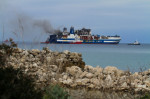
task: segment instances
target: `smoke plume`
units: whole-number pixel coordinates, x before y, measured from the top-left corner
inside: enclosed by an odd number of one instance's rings
[[[54,34],[57,34],[61,31],[58,29],[54,29],[48,20],[34,20],[33,22],[33,26],[36,27],[42,28],[46,34],[47,33]]]
[[[22,15],[17,15],[18,25],[20,29],[24,32],[27,30],[33,30],[33,29],[37,30],[35,29],[42,30],[43,33],[55,34],[59,34],[57,33],[61,32],[60,29],[57,29],[53,28],[53,27],[50,22],[50,21],[45,19],[41,20],[40,19],[38,20],[39,19],[34,19],[24,14],[20,14]]]
[[[0,2],[0,12],[3,12],[1,13],[0,14],[0,18],[1,18],[0,22],[0,26],[2,26],[4,23],[6,29],[5,30],[5,37],[9,38],[10,37],[12,37],[13,37],[14,33],[15,35],[14,39],[16,36],[18,41],[19,40],[22,38],[27,39],[25,40],[30,39],[28,40],[36,38],[39,40],[38,38],[41,38],[41,36],[49,34],[57,34],[61,33],[60,29],[58,29],[54,28],[48,19],[39,19],[32,17],[29,14],[25,13],[21,10],[20,9],[22,8],[16,8],[16,6],[12,6],[14,5],[7,3],[9,2],[4,2],[3,0],[1,1]],[[6,34],[9,36],[9,37],[7,37]],[[4,7],[4,5],[5,5],[7,6]],[[5,0],[7,1],[9,0]],[[1,6],[2,4],[3,6]]]

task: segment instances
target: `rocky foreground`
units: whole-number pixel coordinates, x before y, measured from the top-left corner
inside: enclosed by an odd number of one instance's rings
[[[117,67],[108,66],[105,68],[97,67],[93,67],[85,64],[82,60],[82,55],[78,53],[72,53],[68,51],[60,52],[54,52],[46,48],[42,50],[33,49],[31,50],[27,50],[16,48],[14,48],[14,50],[12,54],[8,59],[7,57],[7,66],[13,66],[13,68],[22,68],[24,73],[29,75],[34,78],[35,83],[37,86],[37,88],[41,88],[41,89],[47,86],[52,83],[57,83],[65,86],[69,88],[83,88],[95,90],[112,91],[126,91],[135,93],[142,92],[146,92],[150,91],[150,70],[149,70],[142,72],[136,72],[133,74],[128,71],[123,71],[116,68]]]

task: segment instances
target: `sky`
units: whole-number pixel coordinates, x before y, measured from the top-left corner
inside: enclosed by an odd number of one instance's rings
[[[24,40],[25,41],[45,41],[49,34],[44,32],[41,28],[35,27],[32,26],[33,20],[44,20],[48,21],[51,27],[52,28],[57,29],[61,29],[61,31],[63,27],[67,27],[69,29],[72,25],[76,29],[86,28],[90,28],[92,30],[92,34],[106,35],[120,35],[122,39],[120,43],[128,43],[133,42],[137,40],[142,43],[150,43],[150,0],[0,0],[0,40],[4,40],[11,37],[15,40],[18,41]],[[21,28],[18,24],[21,24],[24,28],[23,31]],[[23,19],[20,23],[18,22],[18,18]],[[3,35],[4,32],[4,37]]]

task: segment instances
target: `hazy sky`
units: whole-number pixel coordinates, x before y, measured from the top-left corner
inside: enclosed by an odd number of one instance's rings
[[[150,0],[0,0],[0,40],[2,40],[3,25],[4,23],[4,28],[5,32],[4,39],[11,37],[12,37],[17,40],[21,40],[20,39],[23,35],[23,39],[27,41],[41,41],[46,39],[48,35],[41,32],[45,32],[41,30],[28,25],[31,21],[32,20],[48,20],[55,29],[59,28],[62,29],[65,25],[69,30],[70,26],[74,26],[76,28],[74,29],[79,29],[83,28],[83,27],[92,29],[92,33],[94,34],[107,35],[120,35],[122,39],[122,43],[134,42],[136,40],[140,41],[142,43],[150,43]],[[27,30],[24,30],[24,34],[16,34],[23,31],[18,29],[18,22],[17,18],[18,16],[25,17],[25,21],[21,21],[24,27],[24,24]]]

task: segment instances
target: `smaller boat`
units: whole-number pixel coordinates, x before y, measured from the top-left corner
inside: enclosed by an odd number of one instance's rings
[[[140,44],[137,40],[133,43],[129,43],[128,45],[140,45]]]
[[[8,40],[7,38],[4,42],[6,43],[10,41]]]

